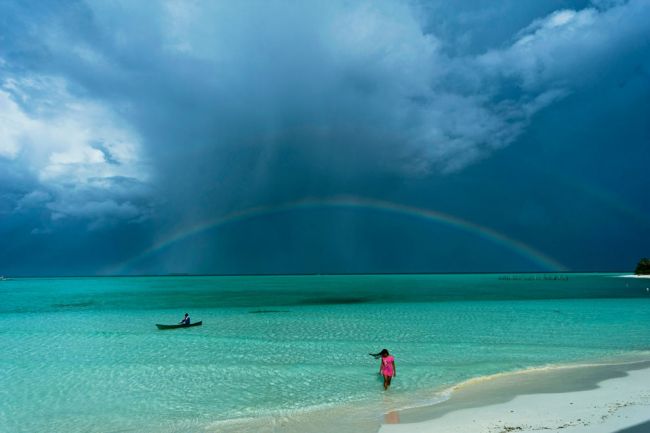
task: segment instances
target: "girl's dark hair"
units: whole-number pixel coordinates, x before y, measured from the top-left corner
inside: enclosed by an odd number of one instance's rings
[[[373,356],[376,360],[377,359],[384,356],[388,356],[389,354],[388,350],[384,348],[379,352],[374,354],[370,353],[369,355]]]

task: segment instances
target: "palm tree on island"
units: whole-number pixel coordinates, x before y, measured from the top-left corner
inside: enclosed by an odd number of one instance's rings
[[[636,275],[650,275],[650,258],[642,258],[637,265],[635,272]]]

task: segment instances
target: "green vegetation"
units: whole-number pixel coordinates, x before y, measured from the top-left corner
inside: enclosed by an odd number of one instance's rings
[[[635,274],[640,275],[650,275],[650,258],[642,258],[637,265],[635,272]]]

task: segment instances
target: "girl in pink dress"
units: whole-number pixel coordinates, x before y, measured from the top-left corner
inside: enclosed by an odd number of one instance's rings
[[[384,380],[384,390],[387,390],[390,386],[392,377],[396,376],[396,369],[394,359],[394,357],[390,355],[387,349],[383,349],[382,351],[376,354],[370,354],[373,356],[377,359],[377,358],[381,358],[379,373],[383,376]]]

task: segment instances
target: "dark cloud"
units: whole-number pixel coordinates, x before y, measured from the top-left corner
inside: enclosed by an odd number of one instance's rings
[[[642,0],[622,2],[467,2],[451,5],[444,2],[179,2],[105,2],[61,1],[35,7],[27,2],[5,2],[0,7],[2,48],[0,52],[0,110],[5,127],[0,130],[1,212],[23,220],[27,236],[51,236],[77,226],[76,237],[90,239],[89,231],[115,233],[125,257],[177,228],[243,208],[313,196],[348,194],[370,196],[444,210],[508,233],[554,255],[565,250],[528,229],[558,230],[556,237],[566,236],[561,227],[549,228],[548,220],[578,217],[561,209],[569,198],[534,193],[559,172],[570,172],[589,147],[582,138],[595,134],[588,122],[611,102],[600,98],[610,82],[618,83],[610,98],[621,98],[621,108],[647,118],[648,70],[650,5]],[[297,251],[317,249],[289,228],[290,220],[280,220],[272,227],[293,239],[295,246],[263,266],[244,251],[225,266],[210,268],[229,251],[210,234],[194,249],[169,252],[168,262],[185,256],[185,270],[252,272],[259,268],[289,272]],[[412,243],[411,266],[390,255],[380,259],[370,234],[348,217],[331,219],[326,233],[367,234],[357,242],[356,270],[463,270],[442,256],[434,263],[417,259],[427,247]],[[521,164],[529,155],[561,157],[566,165],[530,179],[527,172],[499,179],[510,163]],[[306,254],[293,271],[318,269],[323,262],[328,271],[352,268],[328,257],[352,246],[339,241],[320,245],[329,253]],[[636,149],[647,143],[648,132],[632,120],[626,129],[606,133]],[[570,135],[578,144],[565,154],[547,141],[564,142]],[[637,189],[641,167],[634,167],[625,188]],[[393,240],[385,244],[403,250],[410,244],[395,240],[401,231],[391,226]],[[606,160],[620,149],[613,147],[586,159]],[[455,233],[444,233],[446,245],[466,245]],[[533,138],[540,125],[560,132]],[[597,213],[603,205],[591,195],[587,208]],[[526,267],[511,257],[503,260],[503,266]],[[582,134],[572,134],[570,121],[585,127]],[[462,250],[480,256],[486,245]],[[280,240],[270,237],[262,241],[267,249]],[[641,213],[648,210],[647,200],[635,203]],[[505,206],[497,212],[485,211],[487,204]],[[151,263],[151,272],[174,267]],[[233,243],[249,244],[240,231]],[[600,225],[620,218],[613,212]],[[138,243],[118,234],[128,232]],[[555,120],[546,112],[562,113]],[[499,194],[512,195],[510,203]]]

